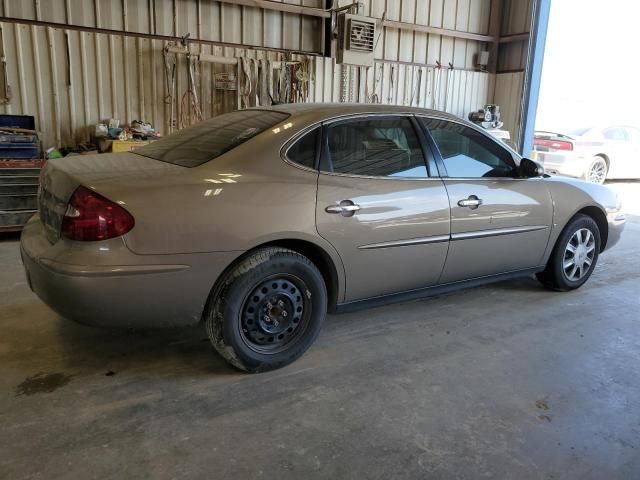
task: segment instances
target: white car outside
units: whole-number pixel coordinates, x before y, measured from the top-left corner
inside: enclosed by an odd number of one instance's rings
[[[615,179],[640,179],[640,128],[626,126],[581,128],[564,133],[537,131],[534,140],[535,159],[544,164],[546,173],[582,178],[595,183],[602,183],[606,180]]]

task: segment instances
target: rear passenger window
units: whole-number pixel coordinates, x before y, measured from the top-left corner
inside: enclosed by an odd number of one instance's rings
[[[404,177],[413,178],[428,177],[424,156],[416,133],[410,120],[405,117],[373,117],[373,118],[354,120],[331,124],[328,128],[328,150],[329,170],[338,173],[355,175],[389,177]]]
[[[318,137],[320,133],[320,128],[316,128],[313,130],[305,134],[290,147],[286,155],[289,160],[295,163],[312,169],[316,169],[316,152],[318,141]]]

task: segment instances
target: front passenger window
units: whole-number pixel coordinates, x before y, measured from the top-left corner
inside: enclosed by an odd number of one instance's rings
[[[610,140],[619,141],[627,141],[627,136],[625,132],[622,128],[609,128],[603,131],[603,135],[606,139]]]
[[[514,177],[517,173],[516,166],[509,151],[470,127],[449,121],[423,118],[421,120],[430,133],[438,148],[449,177],[464,178]]]

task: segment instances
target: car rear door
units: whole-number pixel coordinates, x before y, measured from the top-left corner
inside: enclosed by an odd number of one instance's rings
[[[438,282],[445,262],[450,230],[449,202],[443,182],[436,176],[430,176],[436,169],[433,160],[429,168],[425,162],[424,139],[414,117],[406,115],[365,115],[327,122],[324,127],[317,198],[316,222],[319,234],[333,244],[344,262],[346,281],[346,294],[343,300],[347,302],[430,286]]]
[[[625,164],[627,175],[625,178],[631,178],[640,179],[640,129],[633,127],[626,127],[625,129],[627,133],[630,149],[630,154],[629,158],[625,159]]]
[[[524,179],[517,177],[517,169],[513,154],[496,140],[483,132],[459,122],[448,119],[421,117],[420,122],[428,132],[449,197],[451,212],[451,242],[441,282],[445,283],[536,267],[540,265],[549,238],[553,212],[551,196],[543,178]]]

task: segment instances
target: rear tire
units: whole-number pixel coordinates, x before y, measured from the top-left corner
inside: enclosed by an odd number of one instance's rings
[[[557,291],[567,291],[579,288],[587,281],[592,274],[598,260],[601,242],[599,229],[593,218],[579,213],[567,225],[558,239],[550,258],[544,271],[537,274],[537,278],[545,287]]]
[[[205,311],[206,328],[210,340],[217,352],[231,365],[243,371],[260,372],[280,368],[299,358],[314,342],[326,317],[327,305],[327,293],[323,277],[315,265],[307,258],[294,251],[282,248],[271,247],[255,251],[239,263],[222,281],[221,285],[214,291]]]
[[[602,184],[605,182],[608,172],[608,166],[606,160],[601,156],[598,155],[593,157],[592,161],[585,175],[585,179],[591,183]]]

